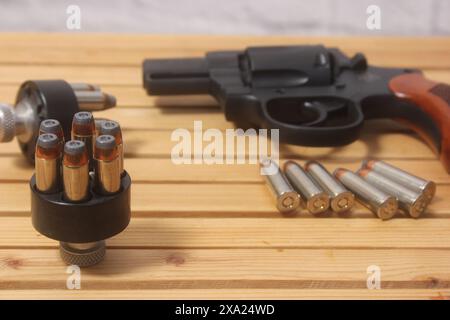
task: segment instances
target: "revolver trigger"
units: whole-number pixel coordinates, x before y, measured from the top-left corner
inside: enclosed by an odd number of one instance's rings
[[[341,110],[342,109],[346,107],[346,103],[342,101],[338,101],[332,100],[326,101],[314,100],[316,101],[305,102],[305,103],[305,107],[312,107],[323,110],[325,112],[330,113]],[[306,105],[307,104],[309,104],[309,106]]]
[[[324,124],[332,115],[341,111],[347,107],[346,103],[341,101],[329,101],[325,102],[321,101],[305,101],[304,104],[304,108],[314,110],[317,115],[317,118],[310,122],[303,124],[306,126],[318,126]]]
[[[305,109],[310,109],[316,112],[314,113],[317,114],[317,118],[312,121],[302,124],[305,126],[315,126],[320,125],[324,123],[326,119],[328,114],[326,108],[322,107],[324,106],[319,103],[314,101],[312,102],[305,101],[303,105]]]

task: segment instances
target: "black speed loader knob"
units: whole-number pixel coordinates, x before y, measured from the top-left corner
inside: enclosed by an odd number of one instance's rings
[[[60,252],[62,260],[67,264],[82,267],[92,266],[103,260],[106,250],[105,240],[123,231],[130,222],[130,193],[131,179],[126,171],[121,172],[122,155],[118,146],[116,137],[109,135],[97,135],[95,141],[96,131],[92,132],[94,118],[90,113],[80,112],[74,115],[72,129],[72,139],[64,143],[62,137],[57,135],[59,123],[52,118],[41,124],[40,134],[36,143],[35,164],[36,172],[30,180],[32,222],[35,229],[42,234],[60,242]],[[73,134],[79,132],[79,125],[87,125],[89,136]],[[93,147],[87,147],[91,142]]]
[[[80,111],[98,111],[111,108],[116,105],[116,101],[115,97],[101,91],[99,87],[90,84],[82,83],[69,83],[63,80],[40,80],[36,81],[26,81],[19,88],[14,106],[4,104],[0,104],[0,142],[9,142],[16,136],[22,152],[30,163],[34,163],[35,144],[39,134],[39,127],[41,122],[46,119],[55,119],[60,123],[63,129],[65,140],[70,140],[70,125],[74,114]]]

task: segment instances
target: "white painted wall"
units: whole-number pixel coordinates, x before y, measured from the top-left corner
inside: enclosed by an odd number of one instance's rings
[[[450,35],[450,0],[444,0],[266,0],[129,0],[0,0],[0,31],[44,31],[73,32],[66,29],[66,7],[71,4],[79,5],[81,9],[81,32],[119,32],[225,34],[284,34],[307,35],[329,34],[346,35]],[[381,7],[381,30],[371,31],[366,28],[366,9],[371,3]]]

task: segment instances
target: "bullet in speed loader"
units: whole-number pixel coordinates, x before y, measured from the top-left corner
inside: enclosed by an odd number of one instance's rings
[[[416,192],[423,194],[427,200],[428,204],[431,201],[435,194],[436,190],[436,185],[433,181],[425,180],[409,173],[403,170],[391,165],[383,161],[377,160],[370,160],[364,162],[362,167],[376,172],[388,178],[393,181],[398,183]]]
[[[41,122],[39,130],[39,134],[51,133],[57,135],[60,140],[64,140],[64,133],[59,121],[55,119],[46,119]]]
[[[95,167],[96,188],[99,193],[107,195],[109,194],[113,194],[119,191],[121,182],[120,159],[115,138],[110,135],[101,135],[96,138],[94,151]]]
[[[78,140],[84,142],[87,150],[86,151],[89,156],[89,160],[92,160],[93,150],[93,146],[95,134],[95,121],[92,113],[86,111],[82,111],[75,114],[73,118],[72,125],[72,130],[71,134],[72,140]]]
[[[315,161],[308,161],[305,165],[305,169],[319,186],[329,194],[330,198],[330,205],[331,209],[335,212],[344,212],[349,210],[353,207],[354,203],[354,197],[353,193],[348,190],[327,171],[319,162]]]
[[[124,152],[123,145],[122,132],[119,123],[115,121],[109,120],[105,120],[101,122],[99,130],[98,135],[110,135],[114,137],[116,141],[117,148],[119,156],[120,168],[120,173],[123,174],[124,166]]]
[[[64,195],[67,200],[73,202],[82,202],[88,197],[89,177],[89,162],[86,145],[83,141],[77,140],[70,140],[64,145],[63,168],[63,175]]]
[[[339,181],[357,195],[357,199],[375,213],[379,218],[384,220],[392,218],[398,210],[398,203],[396,198],[390,195],[389,195],[370,184],[358,175],[346,169],[339,168],[335,170],[334,174]]]
[[[303,169],[300,165],[292,161],[285,162],[284,168],[285,174],[289,181],[300,194],[305,201],[307,210],[312,214],[316,214],[324,212],[328,210],[330,201],[328,193],[322,190]]]
[[[388,194],[395,196],[398,200],[400,207],[408,213],[411,217],[418,218],[424,211],[427,205],[427,200],[424,195],[411,190],[405,187],[374,171],[367,169],[362,169],[358,171],[358,174],[371,184]]]
[[[295,211],[301,204],[302,200],[299,194],[294,190],[285,177],[278,166],[275,162],[269,159],[265,159],[260,162],[261,169],[263,173],[265,179],[268,185],[270,190],[276,201],[276,206],[278,210],[282,213],[287,213]]]
[[[45,134],[46,133],[50,133],[55,134],[58,138],[60,142],[61,154],[62,156],[62,153],[65,141],[64,134],[62,127],[59,121],[55,119],[46,119],[41,122],[39,130],[39,135]]]
[[[39,136],[36,144],[35,161],[35,166],[36,188],[43,193],[55,193],[59,191],[61,186],[60,172],[61,148],[61,143],[59,138],[55,134],[49,133],[44,133]]]

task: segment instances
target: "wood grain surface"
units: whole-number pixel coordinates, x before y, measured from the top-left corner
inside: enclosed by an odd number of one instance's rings
[[[67,273],[57,250],[58,243],[39,234],[31,226],[28,181],[34,170],[24,160],[15,141],[0,145],[0,299],[51,299],[119,299],[190,299],[194,298],[235,299],[450,299],[450,179],[436,157],[422,140],[410,131],[390,122],[367,123],[360,140],[341,148],[314,148],[282,145],[281,160],[294,159],[301,163],[310,159],[319,159],[331,170],[338,167],[357,169],[366,157],[380,158],[438,183],[437,196],[421,219],[413,220],[399,213],[392,221],[381,221],[360,205],[348,214],[326,214],[318,218],[301,211],[296,217],[284,217],[277,212],[269,193],[255,165],[174,165],[170,159],[172,131],[177,128],[193,129],[193,121],[202,119],[204,128],[233,129],[211,97],[200,96],[169,98],[148,97],[142,87],[141,63],[145,57],[199,56],[210,50],[239,49],[251,45],[289,44],[323,44],[340,48],[348,54],[364,52],[372,65],[421,68],[429,79],[450,83],[450,40],[446,38],[336,38],[187,36],[30,34],[7,34],[0,34],[3,49],[0,53],[0,101],[13,104],[18,85],[28,79],[63,79],[73,82],[93,82],[118,98],[118,107],[95,115],[119,120],[124,130],[126,168],[132,176],[132,222],[124,232],[109,240],[106,259],[99,265],[82,271],[81,290],[66,290]],[[367,290],[367,268],[373,264],[381,268],[381,290]]]

